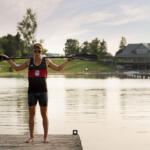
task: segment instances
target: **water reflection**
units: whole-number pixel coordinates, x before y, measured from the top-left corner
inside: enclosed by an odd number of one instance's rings
[[[122,89],[121,92],[121,96],[120,103],[122,112],[121,110],[121,112],[123,119],[133,119],[131,120],[136,119],[134,120],[141,119],[139,120],[144,119],[150,119],[150,92],[149,94],[150,89],[138,88],[140,89],[129,89],[131,90],[126,89]],[[134,111],[134,115],[133,113]]]
[[[1,82],[0,91],[0,120],[1,134],[6,134],[6,132],[11,134],[12,133],[25,133],[28,125],[27,116],[28,118],[27,106],[25,102],[26,97],[27,97],[26,93],[26,89],[25,89],[21,79],[11,78],[2,78],[0,82]],[[13,127],[13,131],[12,129]]]
[[[133,80],[127,79],[109,78],[103,79],[97,76],[92,78],[79,78],[81,77],[73,78],[75,77],[70,78],[63,76],[51,76],[47,79],[49,92],[49,107],[48,111],[50,122],[50,134],[71,134],[73,129],[78,129],[83,143],[84,150],[90,150],[92,149],[97,150],[101,149],[110,150],[122,150],[131,149],[140,150],[149,150],[150,126],[150,80],[141,80],[137,79]],[[0,132],[2,134],[28,134],[28,117],[27,94],[27,88],[28,84],[27,79],[21,78],[16,78],[0,78]],[[35,133],[43,133],[42,122],[39,110],[39,108],[37,108],[35,124]]]
[[[115,77],[115,75],[110,73],[109,75],[109,73],[103,74],[87,74],[89,73],[85,74],[87,73],[83,74],[82,73],[80,74],[74,74],[76,75],[72,74],[68,74],[67,76],[67,74],[63,77],[68,78],[78,78],[91,79],[105,79],[113,77]]]
[[[68,118],[67,117],[68,121],[76,121],[82,118],[85,118],[81,121],[86,122],[96,122],[102,119],[104,119],[106,98],[106,90],[104,89],[67,89],[66,90],[65,105],[67,109],[66,110],[65,114]]]

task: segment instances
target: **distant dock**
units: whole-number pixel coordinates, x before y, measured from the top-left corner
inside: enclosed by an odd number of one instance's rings
[[[118,77],[125,78],[138,79],[150,79],[150,73],[121,73],[116,75],[120,76]]]
[[[25,143],[25,142],[28,138],[27,136],[23,135],[0,135],[0,150],[83,150],[81,142],[79,135],[49,135],[49,143],[42,143],[43,137],[43,135],[35,135],[35,138],[33,143]]]

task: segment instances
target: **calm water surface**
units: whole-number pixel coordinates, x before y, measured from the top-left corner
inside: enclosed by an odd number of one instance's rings
[[[48,111],[50,123],[50,127],[49,134],[72,134],[72,129],[78,129],[82,142],[84,150],[150,150],[150,79],[121,79],[112,77],[103,79],[98,77],[86,78],[67,78],[63,76],[49,76],[47,80],[49,93],[49,107]],[[27,94],[28,83],[26,78],[14,78],[0,78],[0,134],[28,134],[28,117]],[[37,106],[35,125],[35,133],[39,134],[43,134],[42,122],[39,110],[39,106]]]

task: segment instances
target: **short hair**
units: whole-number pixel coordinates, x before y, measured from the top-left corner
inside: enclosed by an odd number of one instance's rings
[[[39,48],[39,49],[43,49],[42,44],[38,43],[35,43],[33,46],[34,49]]]

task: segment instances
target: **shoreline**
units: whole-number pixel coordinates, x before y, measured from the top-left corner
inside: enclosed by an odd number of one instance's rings
[[[115,71],[113,72],[67,72],[53,73],[48,73],[48,75],[112,75],[119,74],[115,72]],[[15,75],[13,76],[20,75],[27,75],[27,72],[23,73],[25,72],[0,72],[0,76],[7,75],[13,75],[11,76]]]

